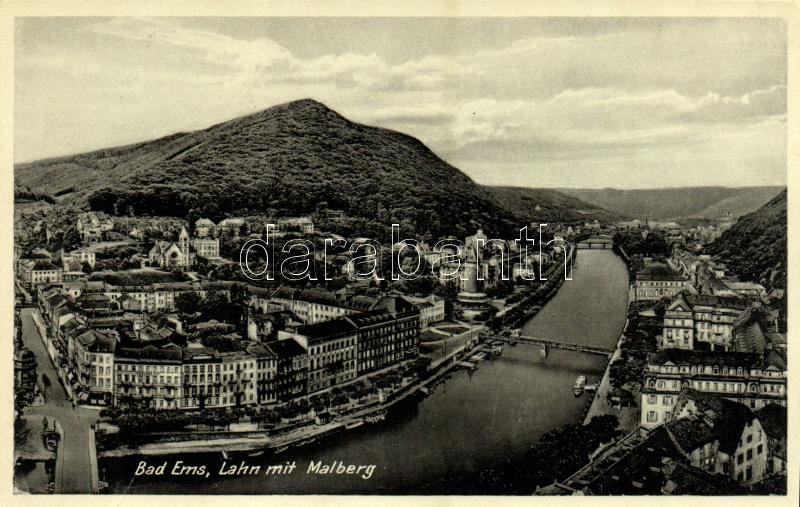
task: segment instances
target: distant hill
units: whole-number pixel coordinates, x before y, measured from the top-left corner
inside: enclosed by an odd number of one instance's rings
[[[306,99],[280,105],[195,132],[176,134],[153,141],[15,166],[17,182],[73,202],[87,202],[92,209],[114,214],[155,215],[220,218],[230,214],[273,213],[278,216],[311,213],[322,203],[374,224],[372,230],[399,222],[403,231],[410,234],[453,235],[462,237],[481,227],[489,234],[508,235],[538,216],[533,203],[528,207],[527,190],[483,187],[438,157],[418,139],[398,132],[354,123],[318,102]],[[537,192],[536,201],[545,219],[585,220],[582,210],[598,212],[597,208],[554,191]]]
[[[586,202],[556,190],[548,189],[534,189],[522,187],[505,187],[485,186],[486,190],[493,195],[504,208],[513,213],[523,222],[562,222],[600,220],[616,220],[622,217],[597,206]]]
[[[42,192],[38,192],[33,190],[29,187],[15,182],[14,191],[14,199],[15,203],[35,202],[42,201],[47,203],[54,204],[55,200],[52,196]]]
[[[787,191],[785,190],[757,210],[741,217],[733,226],[707,247],[706,252],[715,255],[726,264],[727,268],[744,280],[760,283],[769,288],[786,288],[787,278]]]
[[[785,187],[779,186],[766,187],[740,187],[736,188],[718,187],[696,187],[630,190],[604,189],[558,189],[562,192],[615,213],[641,219],[646,216],[652,219],[673,220],[692,218],[721,218],[729,212],[734,218],[753,211],[773,198]]]

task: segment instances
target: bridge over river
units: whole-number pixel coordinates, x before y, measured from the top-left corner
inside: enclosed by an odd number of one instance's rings
[[[548,349],[554,349],[574,351],[595,355],[609,357],[613,354],[613,350],[601,347],[579,344],[562,342],[523,335],[517,336],[492,336],[492,339],[512,344],[522,343],[540,347],[542,356],[547,358]]]
[[[609,238],[591,238],[580,241],[577,245],[577,249],[613,249],[613,240]]]

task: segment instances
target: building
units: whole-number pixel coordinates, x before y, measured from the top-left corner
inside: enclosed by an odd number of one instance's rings
[[[679,393],[684,389],[692,389],[747,405],[752,409],[758,409],[770,403],[786,405],[787,361],[772,349],[763,355],[740,352],[716,352],[675,349],[663,349],[651,355],[645,368],[641,396],[641,427],[652,428],[670,421]]]
[[[403,298],[414,306],[420,313],[420,328],[424,329],[437,322],[445,320],[445,300],[432,294],[425,298],[421,298],[409,296],[403,296]]]
[[[195,222],[195,236],[198,238],[207,238],[215,236],[216,232],[216,225],[210,220],[206,218],[201,218]]]
[[[359,312],[363,309],[350,306],[339,300],[332,293],[318,289],[307,289],[303,290],[284,287],[279,287],[268,297],[255,293],[251,295],[250,305],[266,312],[277,308],[289,311],[293,313],[306,324],[313,324],[331,320]]]
[[[314,234],[314,228],[313,221],[308,217],[293,217],[291,218],[285,218],[279,219],[275,225],[274,232],[275,236],[279,236],[291,233],[298,233],[304,235],[310,235]]]
[[[708,278],[703,285],[701,289],[701,293],[724,297],[738,297],[747,298],[755,301],[759,301],[766,298],[767,294],[766,288],[760,284],[749,282],[745,282],[734,280],[715,278]]]
[[[769,404],[757,411],[756,415],[767,438],[767,453],[766,474],[786,474],[787,458],[787,407],[776,404]]]
[[[356,378],[357,374],[357,336],[356,329],[351,322],[345,319],[333,320],[300,326],[295,332],[279,331],[277,336],[281,341],[293,339],[302,346],[307,353],[308,359],[307,393],[310,394]]]
[[[14,353],[14,385],[15,393],[19,392],[28,399],[32,399],[36,390],[37,382],[37,361],[35,353],[28,348],[22,347]]]
[[[49,259],[22,259],[17,262],[18,272],[18,277],[26,288],[32,289],[39,285],[44,284],[58,283],[62,281],[62,277],[63,269],[55,265]]]
[[[62,263],[75,262],[80,264],[87,263],[90,267],[94,268],[96,261],[96,256],[95,252],[87,248],[83,248],[68,252],[62,253]]]
[[[663,264],[655,263],[648,266],[643,270],[637,273],[630,287],[630,301],[651,301],[658,300],[665,297],[672,297],[686,289],[693,290],[690,280]]]
[[[157,348],[151,344],[141,348],[116,348],[114,356],[115,388],[115,405],[139,406],[144,408],[173,409],[181,408],[181,401],[183,397],[183,385],[181,371],[182,351],[177,347]]]
[[[215,408],[223,405],[221,398],[223,384],[221,366],[222,362],[219,352],[212,348],[205,347],[198,343],[192,343],[182,350],[182,364],[183,374],[182,378],[183,396],[181,403],[181,408]]]
[[[735,402],[689,389],[681,393],[674,411],[674,423],[666,427],[670,434],[675,437],[682,451],[689,457],[691,465],[712,473],[726,475],[741,484],[752,484],[760,481],[766,474],[768,454],[766,435],[759,420],[750,408]]]
[[[309,362],[309,355],[306,349],[293,338],[275,340],[264,344],[277,355],[277,370],[274,388],[276,397],[279,402],[283,402],[307,393],[307,385]]]
[[[219,239],[203,238],[196,238],[191,241],[191,245],[196,255],[211,260],[221,259],[220,252]]]
[[[734,326],[738,319],[751,305],[746,299],[731,297],[724,297],[683,293],[679,293],[674,298],[665,311],[661,347],[704,350],[730,350]]]
[[[673,495],[746,494],[750,486],[765,478],[767,457],[766,436],[757,416],[748,408],[737,403],[689,390],[681,391],[671,421],[656,428],[637,430],[614,443],[598,450],[590,459],[590,463],[561,483],[562,489],[571,493],[599,495]]]
[[[239,236],[243,226],[245,225],[245,220],[240,218],[226,218],[219,222],[216,226],[216,233],[219,235],[225,234],[233,237],[237,237]]]
[[[68,350],[69,357],[73,365],[73,371],[77,372],[76,384],[72,384],[73,389],[78,395],[78,400],[98,405],[111,405],[114,394],[114,354],[119,336],[114,332],[104,332],[93,329],[89,329],[79,335],[71,337],[69,341]]]
[[[112,231],[114,224],[113,220],[104,214],[97,212],[86,212],[79,215],[76,223],[76,227],[82,239],[85,244],[98,242],[102,241],[104,232]]]
[[[395,308],[393,312],[381,310],[352,315],[345,318],[356,329],[357,343],[357,372],[359,376],[372,371],[390,366],[410,357],[415,357],[418,353],[420,334],[420,314],[418,310],[406,302],[407,307]]]
[[[219,406],[240,407],[257,403],[257,358],[246,351],[237,350],[228,352],[220,352],[221,366],[221,383]]]
[[[161,241],[157,241],[148,254],[148,260],[151,266],[156,265],[166,269],[177,269],[187,270],[194,265],[194,254],[190,249],[190,244],[188,232],[182,227],[177,242]]]
[[[247,345],[246,351],[255,358],[256,366],[255,386],[258,404],[272,404],[278,402],[277,391],[278,361],[278,353],[271,347],[262,343],[252,343]]]

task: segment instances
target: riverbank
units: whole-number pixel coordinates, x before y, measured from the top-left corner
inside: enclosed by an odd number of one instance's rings
[[[455,361],[440,361],[437,366],[432,368],[428,376],[420,381],[411,383],[394,392],[383,402],[375,401],[354,410],[346,414],[342,414],[333,421],[321,425],[308,424],[279,435],[270,436],[266,430],[242,432],[218,432],[221,438],[210,438],[146,443],[132,447],[120,447],[103,451],[98,453],[100,458],[119,457],[137,455],[159,455],[180,453],[237,452],[250,452],[265,451],[282,452],[289,448],[308,444],[368,423],[367,418],[380,415],[404,400],[421,393],[423,389],[439,381],[457,366]],[[448,359],[456,358],[461,350],[453,352]],[[469,352],[481,350],[480,346]]]
[[[621,332],[614,351],[606,366],[603,376],[599,384],[583,422],[584,425],[588,424],[593,417],[604,415],[613,415],[617,417],[619,421],[618,428],[626,434],[639,426],[639,410],[638,406],[626,407],[614,407],[609,400],[609,396],[612,389],[610,381],[610,371],[612,363],[622,355],[622,344],[626,338],[624,334],[628,326],[627,318]]]

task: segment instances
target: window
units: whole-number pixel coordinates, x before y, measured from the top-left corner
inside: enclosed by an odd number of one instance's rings
[[[656,422],[657,420],[656,412],[654,411],[649,411],[647,417],[647,421],[650,422]]]
[[[743,463],[744,459],[744,455],[740,453],[740,454],[737,455],[737,464],[740,465]]]

